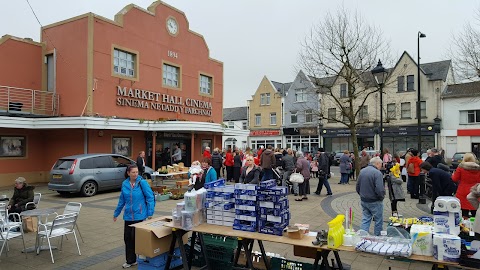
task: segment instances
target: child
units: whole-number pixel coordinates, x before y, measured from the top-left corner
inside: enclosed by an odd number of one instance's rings
[[[195,184],[197,179],[200,180],[202,176],[203,172],[203,171],[201,167],[201,163],[197,160],[198,161],[193,161],[190,168],[188,173],[189,179],[189,183],[188,187],[190,191],[191,190]]]
[[[391,199],[392,216],[398,217],[397,204],[398,201],[405,201],[405,196],[402,187],[403,180],[400,177],[400,165],[401,164],[397,163],[390,169],[390,174],[386,176],[387,180],[389,195],[390,201]]]

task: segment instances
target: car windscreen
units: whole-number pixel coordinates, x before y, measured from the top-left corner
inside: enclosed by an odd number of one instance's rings
[[[55,164],[53,168],[53,169],[58,170],[69,170],[74,161],[74,159],[59,159]]]
[[[455,154],[453,157],[454,160],[456,160],[459,159],[457,160],[463,159],[464,154]]]

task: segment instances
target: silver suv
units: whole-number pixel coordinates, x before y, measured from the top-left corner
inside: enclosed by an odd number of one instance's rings
[[[98,191],[115,189],[119,189],[125,179],[125,175],[126,167],[136,163],[136,162],[122,155],[110,154],[84,154],[59,158],[50,171],[50,181],[48,185],[48,189],[56,191],[61,194],[65,194],[75,192],[79,192],[84,196],[94,196]],[[144,178],[149,178],[154,171],[150,168],[145,166]]]

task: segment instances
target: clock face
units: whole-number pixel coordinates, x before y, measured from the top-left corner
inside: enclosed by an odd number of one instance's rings
[[[178,32],[178,25],[176,20],[172,17],[171,17],[167,19],[167,28],[168,32],[172,35],[176,35]]]

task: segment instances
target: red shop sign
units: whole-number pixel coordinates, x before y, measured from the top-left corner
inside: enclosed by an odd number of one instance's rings
[[[253,131],[250,131],[250,136],[276,136],[280,135],[280,130],[257,130]]]

